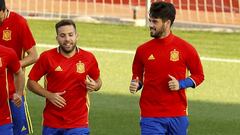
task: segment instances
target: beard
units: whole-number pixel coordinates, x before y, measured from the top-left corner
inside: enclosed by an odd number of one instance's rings
[[[166,34],[166,29],[165,25],[161,25],[163,26],[158,30],[156,28],[150,27],[150,36],[154,38],[160,38],[165,36]]]
[[[60,47],[61,51],[62,51],[66,54],[68,54],[72,52],[76,49],[76,43],[72,43],[74,44],[70,46],[65,46],[64,44],[60,44]]]

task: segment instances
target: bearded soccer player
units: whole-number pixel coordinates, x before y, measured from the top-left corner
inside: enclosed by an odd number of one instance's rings
[[[153,38],[153,39],[143,44],[137,48],[132,67],[132,80],[129,88],[131,93],[135,93],[143,87],[140,99],[141,118],[140,123],[142,135],[186,135],[189,123],[187,115],[187,101],[185,93],[185,90],[190,87],[195,88],[204,80],[203,68],[198,54],[194,47],[187,42],[173,34],[171,31],[171,27],[175,19],[176,10],[173,4],[165,2],[155,2],[151,4],[149,19],[150,34]],[[190,72],[189,76],[186,76],[188,71]]]
[[[13,128],[11,115],[9,105],[9,95],[7,79],[7,70],[8,70],[15,74],[14,75],[15,79],[16,93],[13,94],[13,100],[11,101],[16,107],[20,107],[22,103],[22,99],[21,97],[23,93],[24,85],[24,74],[22,70],[18,59],[15,52],[11,49],[0,45],[0,92],[0,115],[1,113],[0,122],[0,134],[3,135],[13,135]]]
[[[88,135],[90,131],[88,127],[88,116],[89,108],[87,92],[99,91],[102,83],[100,77],[100,73],[97,61],[93,54],[80,48],[76,47],[78,34],[77,33],[75,23],[71,20],[62,20],[55,25],[57,35],[56,38],[58,42],[59,46],[56,48],[46,51],[41,54],[39,59],[33,67],[29,75],[29,79],[27,85],[30,90],[35,93],[46,98],[46,103],[45,108],[43,114],[43,128],[42,135],[57,135],[61,134],[68,135]],[[46,87],[42,87],[38,82],[41,77],[45,76],[46,82]]]
[[[1,44],[6,47],[12,48],[16,53],[24,72],[24,68],[34,63],[37,59],[37,52],[35,48],[35,42],[33,38],[32,34],[25,19],[21,16],[13,11],[9,11],[6,7],[5,1],[4,0],[0,0],[0,44]],[[20,107],[16,107],[11,101],[13,98],[13,94],[15,91],[14,81],[13,76],[13,74],[10,70],[8,73],[8,80],[10,99],[10,106],[12,114],[13,122],[14,128],[13,126],[14,135],[25,135],[31,133],[32,133],[32,127],[30,118],[27,105],[24,94],[23,93],[22,101],[23,101],[21,106]],[[25,51],[27,55],[25,56]]]

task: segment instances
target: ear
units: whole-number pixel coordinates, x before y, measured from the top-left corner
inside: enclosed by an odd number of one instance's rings
[[[170,27],[171,25],[171,20],[168,20],[164,23],[166,23],[166,25]]]

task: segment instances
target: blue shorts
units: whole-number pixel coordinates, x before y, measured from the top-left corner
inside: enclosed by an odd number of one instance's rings
[[[6,125],[1,125],[0,128],[0,134],[5,135],[13,135],[13,125],[11,124],[4,124]]]
[[[89,135],[90,133],[90,132],[89,128],[72,128],[68,129],[62,128],[52,128],[44,126],[43,128],[42,135]]]
[[[33,132],[32,127],[31,120],[29,114],[27,103],[25,101],[24,97],[22,97],[22,101],[23,101],[20,107],[18,108],[10,99],[10,106],[12,115],[13,123],[13,129],[14,135],[26,135]]]
[[[147,118],[145,117],[141,118],[140,124],[141,128],[141,135],[187,135],[187,130],[189,123],[187,115],[182,117],[175,117],[157,118]]]

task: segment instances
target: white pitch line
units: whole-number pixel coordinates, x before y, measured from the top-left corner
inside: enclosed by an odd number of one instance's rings
[[[114,49],[100,48],[94,48],[84,47],[80,47],[86,50],[92,51],[103,52],[122,54],[135,54],[135,51],[127,50],[118,50]],[[228,59],[218,58],[204,57],[205,56],[201,57],[200,56],[201,60],[206,61],[220,62],[235,63],[240,63],[240,59]],[[55,45],[39,44],[37,44],[37,47],[44,48],[52,48],[56,47]]]

